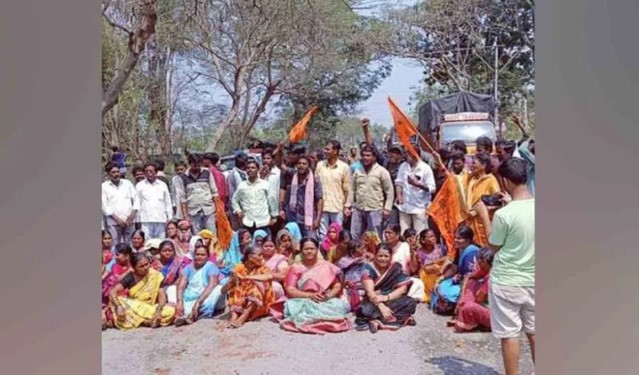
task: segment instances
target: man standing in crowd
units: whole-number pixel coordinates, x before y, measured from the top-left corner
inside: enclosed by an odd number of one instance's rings
[[[388,153],[389,157],[384,160],[382,166],[389,172],[392,181],[396,181],[400,169],[400,165],[402,165],[403,153],[401,146],[397,144],[394,144],[389,147]],[[399,210],[397,207],[393,206],[390,219],[390,224],[399,224],[400,218]],[[397,196],[397,192],[396,185],[394,185],[394,192],[396,198]]]
[[[157,179],[166,184],[168,189],[170,193],[171,189],[171,185],[164,171],[165,171],[165,162],[161,159],[157,159],[153,162],[157,168],[157,174],[156,172]],[[145,173],[146,175],[146,170]]]
[[[297,172],[293,177],[289,187],[281,186],[280,197],[282,198],[279,203],[280,215],[284,220],[291,222],[296,222],[300,228],[302,236],[316,237],[316,231],[320,225],[321,214],[323,211],[322,188],[321,183],[318,178],[314,175],[310,168],[310,159],[306,156],[299,156],[297,163]]]
[[[521,158],[526,161],[527,172],[528,188],[532,195],[535,196],[535,144],[534,140],[530,139],[526,136],[526,137],[518,148]]]
[[[138,217],[141,224],[141,229],[145,234],[147,239],[165,239],[165,225],[173,216],[171,196],[166,183],[160,181],[157,177],[156,165],[152,163],[147,163],[144,168],[146,179],[140,182],[136,186],[139,202],[139,206]]]
[[[246,169],[246,164],[248,160],[248,156],[242,152],[238,152],[235,156],[234,161],[235,165],[228,175],[226,179],[228,197],[232,198],[237,188],[241,182],[247,180]],[[233,228],[233,229],[237,229],[241,226],[235,215],[230,215],[229,219]]]
[[[279,198],[279,192],[281,173],[280,169],[275,165],[274,156],[274,151],[268,148],[262,151],[262,160],[263,166],[260,172],[260,177],[268,183],[269,187],[269,193],[273,198],[277,202]]]
[[[136,165],[132,170],[133,177],[136,184],[145,179],[144,170],[144,169],[142,166]]]
[[[499,167],[500,162],[497,156],[493,154],[493,142],[488,136],[482,136],[476,139],[476,154],[483,153],[490,155],[491,159],[492,170],[497,171]]]
[[[183,218],[191,222],[196,234],[205,228],[216,234],[215,210],[216,211],[214,199],[218,197],[217,189],[211,172],[207,169],[201,168],[201,156],[197,154],[190,154],[188,157],[189,168],[187,172],[179,175],[176,186],[178,201],[182,211]]]
[[[466,164],[466,156],[460,151],[453,151],[449,154],[450,166],[453,173],[458,176],[462,176],[467,173]]]
[[[134,222],[139,206],[139,202],[137,193],[133,184],[129,181],[120,177],[120,167],[112,162],[106,164],[105,171],[109,174],[109,179],[102,183],[102,210],[104,217],[106,228],[115,243],[124,243],[129,244],[134,230]]]
[[[219,154],[213,152],[204,154],[203,161],[204,167],[208,169],[213,175],[214,180],[217,188],[219,197],[225,206],[225,208],[228,208],[228,203],[229,197],[227,193],[227,188],[226,181],[225,177],[223,173],[220,169],[220,158]]]
[[[514,143],[510,141],[503,139],[498,139],[495,143],[495,154],[500,164],[509,159],[513,156],[516,147]]]
[[[399,168],[398,176],[395,182],[397,196],[396,203],[399,210],[399,220],[402,233],[409,228],[416,230],[418,234],[423,230],[428,229],[428,216],[426,211],[431,201],[431,196],[436,188],[434,174],[430,166],[420,159],[417,158],[409,152],[407,155],[407,159]]]
[[[323,211],[321,214],[321,219],[319,231],[320,238],[324,238],[327,233],[329,225],[335,222],[341,225],[343,224],[343,216],[344,206],[347,200],[351,182],[350,166],[338,159],[341,149],[340,141],[335,140],[330,140],[324,149],[327,159],[318,162],[316,169],[316,173],[320,180],[323,192]]]
[[[501,342],[506,375],[517,375],[520,349],[519,338],[522,330],[527,334],[534,363],[535,358],[535,198],[527,189],[526,163],[520,158],[511,158],[502,163],[499,170],[503,185],[508,194],[504,196],[505,206],[496,211],[491,224],[487,207],[481,202],[474,208],[482,220],[489,240],[489,246],[496,253],[490,275],[489,290],[489,304],[492,332]]]
[[[373,148],[369,146],[364,146],[361,152],[362,169],[354,172],[352,186],[349,192],[345,210],[345,214],[348,216],[352,214],[351,231],[354,239],[358,239],[362,233],[368,230],[375,230],[381,238],[382,234],[382,219],[389,220],[394,199],[394,191],[393,184],[389,172],[376,162],[376,156]]]
[[[177,189],[176,187],[181,177],[179,176],[185,172],[187,168],[187,164],[183,161],[178,161],[174,166],[175,171],[175,175],[172,179],[172,195],[174,207],[174,214],[175,218],[179,220],[184,218],[180,204],[177,195]]]
[[[269,183],[258,177],[258,165],[256,161],[251,160],[246,163],[247,180],[241,182],[233,196],[231,201],[233,212],[238,218],[238,221],[253,234],[258,229],[269,231],[269,227],[275,223],[278,212],[278,205],[275,196],[269,192]]]
[[[290,145],[285,161],[280,159],[280,189],[278,202],[284,200],[285,193],[290,187],[294,177],[297,172],[297,164],[300,157],[304,154],[305,149],[304,145]],[[284,146],[280,145],[277,150],[281,152]]]
[[[125,152],[117,147],[112,147],[112,152],[111,161],[119,167],[121,178],[125,178],[127,170],[126,161],[127,156]]]

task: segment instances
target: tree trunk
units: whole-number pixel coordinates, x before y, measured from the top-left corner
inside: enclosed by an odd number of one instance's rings
[[[239,113],[240,99],[234,99],[230,110],[225,119],[220,123],[213,136],[209,142],[205,152],[215,152],[217,148],[218,144],[222,137],[225,131],[236,119]]]
[[[104,116],[117,102],[126,82],[139,60],[141,54],[148,40],[155,33],[155,25],[157,20],[156,5],[156,0],[144,0],[142,20],[139,28],[129,36],[128,51],[121,68],[117,70],[115,75],[103,93],[102,102],[102,116]]]

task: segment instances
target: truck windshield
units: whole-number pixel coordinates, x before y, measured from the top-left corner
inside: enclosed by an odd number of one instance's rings
[[[451,122],[442,124],[441,133],[441,141],[444,143],[449,143],[456,140],[461,140],[467,143],[474,143],[478,137],[486,136],[495,142],[496,138],[496,133],[493,124],[488,121],[467,121],[463,122]]]

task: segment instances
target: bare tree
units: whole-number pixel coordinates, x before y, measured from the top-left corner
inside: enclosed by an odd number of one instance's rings
[[[122,18],[122,13],[117,11],[110,12],[113,1],[102,0],[102,14],[104,18],[111,26],[124,32],[128,35],[128,53],[115,75],[104,89],[102,99],[102,113],[103,117],[117,102],[126,82],[137,64],[149,38],[154,34],[157,19],[156,6],[156,0],[141,0],[134,4],[134,23],[135,31],[132,31],[125,23],[118,20],[114,20],[111,18]],[[140,8],[136,10],[136,4]],[[124,4],[117,4],[123,7]]]

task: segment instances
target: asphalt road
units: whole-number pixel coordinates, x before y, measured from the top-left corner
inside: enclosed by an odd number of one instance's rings
[[[248,323],[238,330],[224,328],[227,316],[223,315],[210,320],[203,320],[187,327],[167,327],[154,330],[145,328],[128,332],[109,330],[102,333],[102,374],[131,374],[242,374],[396,374],[480,374],[484,375],[504,374],[499,343],[490,333],[456,333],[445,325],[447,318],[432,314],[424,305],[420,305],[416,314],[417,326],[403,328],[396,332],[380,331],[376,334],[352,330],[344,333],[319,336],[285,332],[270,318]],[[519,371],[523,375],[534,373],[527,343],[523,340]]]

